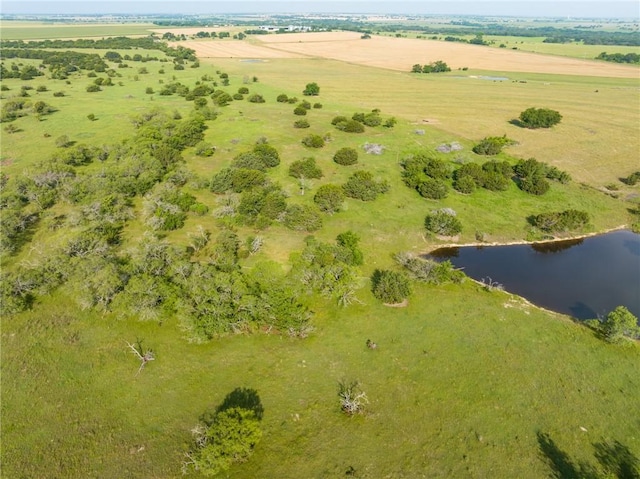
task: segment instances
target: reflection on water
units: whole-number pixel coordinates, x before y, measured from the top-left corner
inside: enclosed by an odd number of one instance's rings
[[[576,240],[528,245],[442,248],[433,252],[428,256],[439,261],[450,260],[455,267],[462,268],[467,275],[479,281],[487,277],[504,286],[505,290],[522,296],[537,305],[581,319],[588,319],[605,315],[619,305],[626,306],[635,316],[640,317],[640,235],[627,231],[618,231],[607,234]]]

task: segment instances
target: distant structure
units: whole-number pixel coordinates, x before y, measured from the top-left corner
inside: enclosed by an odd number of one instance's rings
[[[276,32],[280,31],[293,32],[305,32],[311,30],[311,26],[302,26],[290,25],[286,27],[282,26],[264,25],[257,27],[261,30],[269,32]]]

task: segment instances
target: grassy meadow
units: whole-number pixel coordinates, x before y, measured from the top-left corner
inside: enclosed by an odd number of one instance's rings
[[[187,169],[206,180],[263,137],[279,150],[282,163],[267,174],[289,194],[288,203],[312,204],[315,190],[324,183],[342,184],[358,168],[390,181],[390,192],[369,203],[348,199],[343,212],[324,216],[324,227],[313,234],[325,242],[350,229],[360,235],[365,262],[359,273],[358,303],[343,309],[320,295],[306,298],[314,311],[313,333],[303,340],[275,334],[233,335],[201,344],[189,343],[176,317],[163,322],[141,321],[124,311],[101,312],[81,309],[68,285],[38,299],[32,310],[2,318],[1,351],[2,477],[67,478],[181,478],[181,465],[197,420],[237,387],[256,388],[264,406],[263,437],[250,459],[218,477],[249,478],[335,478],[350,475],[361,478],[550,477],[562,456],[572,463],[596,464],[595,446],[621,444],[640,457],[639,347],[609,345],[566,317],[535,308],[519,298],[465,281],[462,285],[429,286],[417,284],[406,308],[384,307],[369,291],[369,277],[374,269],[393,267],[393,254],[402,251],[425,252],[444,242],[424,234],[424,215],[436,208],[453,207],[464,225],[459,243],[473,242],[478,231],[490,242],[531,240],[527,215],[573,208],[588,211],[592,219],[584,234],[630,223],[626,197],[639,192],[617,181],[637,169],[638,80],[476,71],[418,76],[322,59],[277,59],[261,62],[221,59],[201,61],[200,67],[176,71],[169,62],[129,62],[102,92],[85,92],[92,79],[82,72],[62,81],[41,76],[29,82],[4,79],[3,102],[29,83],[31,101],[43,100],[58,110],[39,119],[29,115],[13,121],[18,132],[0,131],[2,171],[14,180],[56,152],[55,139],[66,134],[74,142],[100,146],[132,137],[131,117],[157,108],[186,118],[194,106],[182,97],[145,93],[176,80],[192,88],[205,74],[219,81],[217,72],[229,73],[231,95],[243,86],[265,97],[264,105],[240,100],[218,109],[218,119],[208,121],[204,139],[218,148],[211,158],[196,157],[192,147],[183,153]],[[497,159],[537,158],[569,172],[575,180],[568,185],[553,184],[544,197],[528,196],[513,184],[504,192],[477,191],[468,196],[452,192],[442,201],[426,200],[402,184],[400,161],[409,155],[457,140],[464,150],[438,156],[454,164],[488,159],[470,151],[482,137],[505,135],[517,141]],[[241,263],[244,270],[271,260],[288,269],[291,255],[303,248],[306,235],[276,224],[263,231],[236,224],[241,240],[259,233],[265,240],[263,250]],[[27,245],[2,261],[5,272],[41,259],[65,239],[68,231],[45,228],[52,218],[73,210],[62,201],[46,212]],[[332,117],[374,110],[399,121],[394,128],[368,128],[361,134],[344,133],[331,126]],[[336,389],[340,380],[358,380],[370,400],[364,415],[350,418],[341,413]],[[563,121],[551,130],[525,130],[508,123],[530,106],[558,109]],[[314,156],[325,175],[301,195],[298,181],[287,174],[293,160]],[[225,226],[210,214],[188,217],[185,227],[165,234],[170,242],[186,246],[189,234],[202,225],[216,236]],[[156,359],[137,375],[139,363],[125,344],[139,339],[156,352]],[[302,118],[293,114],[294,105],[275,102],[280,93],[323,104]],[[333,153],[346,145],[359,149],[359,164],[345,168],[332,162]],[[123,248],[138,243],[147,227],[137,218],[125,227]],[[213,211],[220,199],[191,182],[184,187]],[[299,142],[309,133],[331,136],[323,149],[308,149]],[[366,155],[361,146],[368,142],[385,145],[382,155]],[[311,81],[321,86],[319,97],[302,97],[302,89]],[[600,190],[611,182],[620,186],[617,199]],[[509,76],[505,82],[480,80],[469,75]],[[78,168],[94,173],[105,167],[97,162]],[[309,129],[293,129],[294,120],[308,119]],[[377,341],[379,349],[366,349],[366,339]],[[557,449],[542,446],[547,433]]]
[[[34,22],[9,21],[3,20],[0,36],[1,40],[33,40],[56,39],[83,38],[118,36],[147,35],[154,26],[153,24],[126,23],[118,24],[107,23],[103,24],[89,24]]]

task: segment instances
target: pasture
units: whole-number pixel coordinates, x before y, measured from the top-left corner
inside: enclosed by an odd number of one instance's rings
[[[3,40],[33,40],[56,39],[87,38],[115,36],[123,36],[148,35],[153,24],[127,23],[120,24],[106,23],[87,24],[85,23],[61,23],[8,21],[4,20],[0,32],[0,38]]]
[[[90,94],[85,88],[95,80],[82,71],[67,79],[2,80],[4,101],[29,83],[29,100],[43,100],[58,110],[44,117],[26,116],[12,122],[18,132],[1,131],[3,170],[13,182],[56,152],[55,139],[66,134],[73,141],[99,147],[132,138],[132,117],[156,109],[187,118],[195,106],[183,97],[157,95],[162,86],[177,81],[191,87],[228,73],[230,85],[215,87],[233,94],[242,86],[265,97],[263,105],[238,100],[217,109],[218,118],[208,121],[204,139],[217,147],[213,157],[198,157],[192,147],[183,151],[184,165],[193,176],[183,187],[214,211],[221,199],[201,185],[264,136],[280,153],[282,163],[267,174],[286,191],[288,203],[313,204],[314,191],[324,183],[343,184],[354,170],[364,169],[390,182],[390,192],[371,202],[348,199],[342,212],[324,216],[324,227],[313,235],[323,241],[333,241],[338,233],[351,229],[360,236],[365,260],[356,277],[358,302],[344,309],[321,295],[305,295],[314,314],[312,335],[300,340],[281,334],[231,335],[200,344],[188,342],[177,316],[162,322],[137,320],[129,311],[81,309],[69,284],[38,298],[32,310],[2,319],[2,476],[59,477],[178,478],[197,420],[237,387],[256,388],[264,406],[263,437],[248,462],[233,466],[223,477],[327,478],[354,475],[361,478],[544,477],[556,471],[552,461],[597,464],[596,447],[610,451],[618,443],[640,457],[639,348],[609,345],[568,318],[535,308],[522,299],[472,283],[432,286],[416,283],[406,308],[384,307],[369,291],[369,277],[376,268],[393,268],[393,254],[403,250],[421,254],[444,242],[424,234],[424,215],[436,208],[453,207],[465,226],[459,242],[473,242],[477,231],[486,234],[487,241],[521,241],[529,236],[526,217],[537,212],[574,208],[588,211],[592,218],[588,233],[629,223],[627,195],[638,191],[623,186],[618,200],[596,189],[637,169],[638,78],[571,74],[571,69],[546,73],[483,67],[437,75],[413,75],[403,66],[373,66],[371,47],[338,50],[339,41],[311,34],[300,46],[287,34],[272,42],[209,41],[181,43],[211,49],[198,68],[175,70],[166,62],[129,62],[129,68],[115,67],[114,85]],[[468,196],[451,192],[444,201],[426,200],[402,184],[400,161],[406,156],[457,140],[463,150],[438,156],[453,168],[460,163],[486,161],[470,150],[480,138],[504,134],[518,142],[496,158],[511,160],[533,156],[570,172],[575,181],[568,185],[555,184],[542,198],[526,194],[512,184],[505,192],[477,191]],[[2,258],[4,272],[40,262],[67,239],[77,213],[72,203],[62,200],[46,211],[19,252]],[[231,225],[242,241],[257,233],[265,238],[263,249],[240,263],[244,272],[273,260],[285,272],[309,235],[276,223],[264,231],[242,223]],[[332,117],[374,110],[399,119],[395,128],[371,127],[361,134],[340,132],[331,125]],[[340,412],[336,385],[343,380],[358,380],[370,400],[365,415],[348,418]],[[555,108],[564,120],[551,130],[524,130],[509,122],[530,106]],[[190,214],[183,228],[161,234],[173,244],[184,246],[199,225],[215,236],[229,225],[210,213],[202,217]],[[315,156],[324,178],[310,181],[304,194],[287,169],[294,160]],[[134,197],[136,217],[125,224],[120,252],[125,256],[148,229],[140,217],[142,198]],[[308,111],[309,129],[294,129],[294,104],[275,102],[280,93],[323,104]],[[156,359],[137,375],[139,364],[126,345],[138,338],[155,351]],[[332,162],[335,151],[348,145],[359,150],[359,164],[347,168]],[[409,44],[403,38],[377,43],[388,60]],[[326,147],[312,151],[300,142],[310,132],[329,137]],[[77,167],[79,174],[101,173],[111,160]],[[318,97],[302,97],[302,89],[311,81],[322,87]],[[362,148],[366,142],[385,145],[382,155],[367,155]],[[507,76],[509,81],[482,80],[479,76]],[[59,217],[67,218],[62,229],[49,227]],[[369,42],[345,36],[345,45]],[[366,339],[377,341],[379,349],[366,349]],[[422,52],[411,64],[432,60]],[[465,49],[467,61],[476,49]]]

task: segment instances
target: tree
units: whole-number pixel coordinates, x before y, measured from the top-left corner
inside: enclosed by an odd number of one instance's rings
[[[330,184],[326,184],[321,186],[320,186],[314,197],[314,201],[321,211],[332,214],[341,210],[345,197],[343,188],[341,186]]]
[[[301,178],[310,179],[312,178],[317,179],[321,178],[323,175],[322,170],[316,165],[316,161],[314,157],[309,157],[301,160],[297,160],[292,163],[289,168],[289,175],[293,177],[301,179]]]
[[[485,137],[479,144],[475,145],[472,149],[473,152],[480,155],[487,155],[489,156],[496,155],[501,152],[504,146],[512,145],[514,142],[506,137],[506,134],[501,137]]]
[[[207,476],[213,476],[229,469],[233,463],[246,461],[251,455],[262,436],[260,425],[263,409],[261,405],[250,407],[240,405],[240,401],[228,401],[229,407],[224,402],[215,413],[203,414],[203,421],[192,430],[194,438],[194,446],[192,451],[186,455],[188,460],[183,464],[183,472],[197,471]]]
[[[602,323],[602,330],[605,340],[611,343],[620,343],[626,338],[636,339],[640,334],[640,327],[638,327],[638,320],[625,306],[619,306],[609,313]]]
[[[325,146],[325,142],[322,136],[315,134],[310,134],[301,140],[302,144],[310,148],[321,148]]]
[[[346,147],[340,149],[334,154],[333,159],[335,163],[346,166],[356,164],[358,161],[358,152],[354,148]]]
[[[318,96],[320,91],[320,88],[317,83],[313,82],[314,83],[308,83],[305,88],[303,92],[303,95],[308,96]]]
[[[372,292],[375,297],[381,301],[388,304],[395,304],[400,303],[406,299],[411,293],[411,286],[409,278],[403,273],[389,270],[382,270],[376,269],[371,278]]]
[[[454,236],[458,234],[462,231],[462,225],[459,219],[457,219],[455,211],[448,208],[443,208],[435,211],[425,217],[425,228],[432,233],[443,236]]]
[[[543,128],[548,128],[560,123],[562,116],[558,111],[545,108],[528,108],[520,114],[519,119],[522,126],[532,129]]]
[[[364,201],[373,201],[380,194],[386,193],[390,188],[389,183],[385,180],[377,181],[373,179],[373,175],[369,172],[360,170],[354,173],[343,186],[344,191],[346,196]]]

